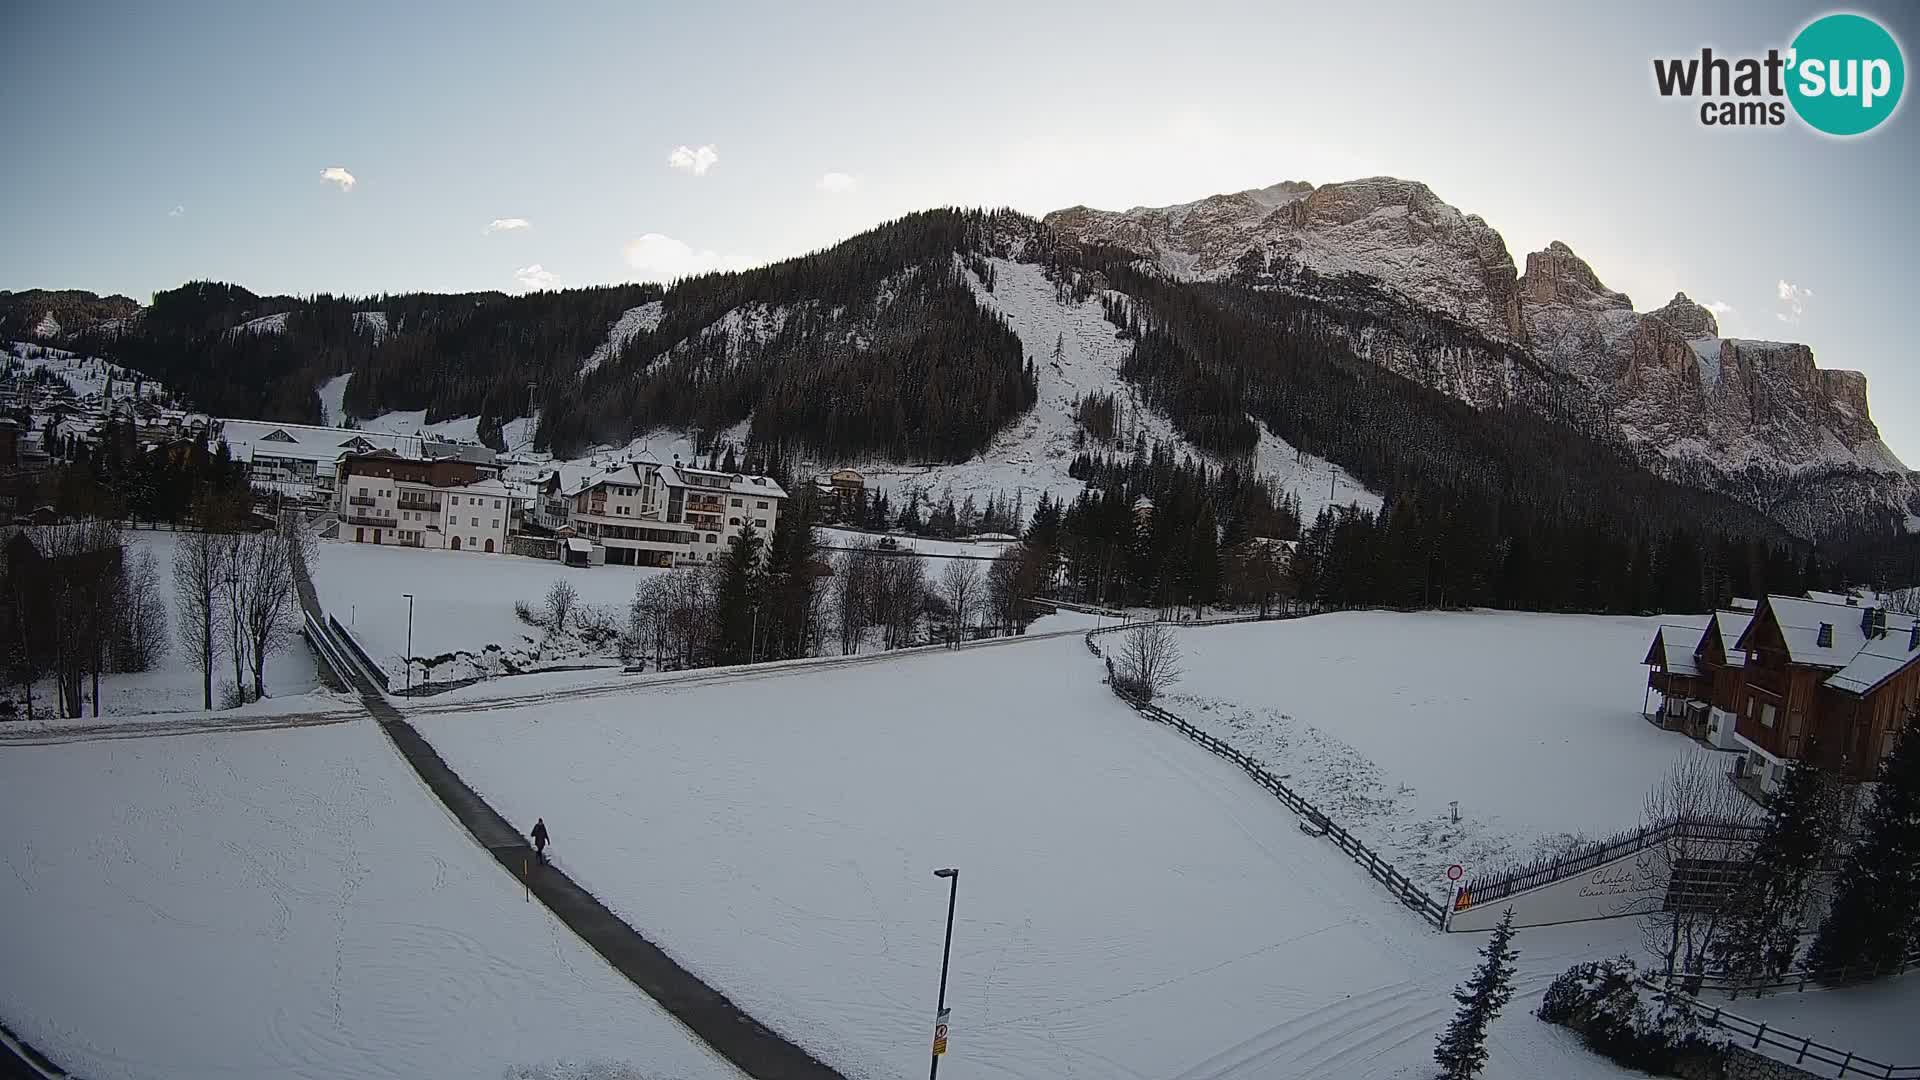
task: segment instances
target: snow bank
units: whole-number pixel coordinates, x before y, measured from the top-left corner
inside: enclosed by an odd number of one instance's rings
[[[1463,613],[1338,613],[1291,621],[1186,629],[1179,634],[1185,675],[1160,705],[1251,754],[1438,897],[1450,896],[1446,866],[1461,862],[1470,877],[1479,867],[1576,833],[1599,838],[1638,825],[1645,794],[1677,759],[1710,752],[1686,737],[1654,728],[1639,715],[1647,680],[1639,663],[1660,619],[1489,612]],[[1451,823],[1449,802],[1458,800],[1462,821]]]
[[[765,674],[630,693],[423,717],[416,722],[450,762],[512,820],[542,814],[553,832],[557,861],[603,901],[744,1007],[853,1077],[907,1077],[924,1069],[947,897],[934,867],[961,867],[951,986],[953,1075],[1017,1077],[1346,1077],[1426,1074],[1432,1039],[1454,1008],[1445,991],[1469,969],[1477,939],[1434,934],[1236,769],[1114,701],[1079,637],[1072,637],[803,673]],[[1496,1026],[1490,1078],[1622,1076],[1525,1012],[1569,958],[1615,951],[1630,937],[1592,925],[1527,935],[1520,997]]]
[[[664,302],[655,300],[627,310],[610,326],[607,337],[580,366],[579,375],[584,378],[618,353],[635,337],[644,332],[650,333],[658,327],[664,313]]]
[[[341,427],[345,421],[344,397],[353,373],[349,372],[328,379],[316,389],[321,408],[321,427]]]
[[[236,735],[197,735],[0,751],[0,866],[0,1013],[16,1031],[73,1073],[95,1080],[225,1077],[591,1076],[581,1062],[610,1062],[602,1076],[717,1078],[736,1075],[538,905],[452,822],[369,723]]]

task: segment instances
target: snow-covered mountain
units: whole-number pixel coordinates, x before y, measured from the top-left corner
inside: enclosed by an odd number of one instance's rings
[[[1656,311],[1636,312],[1628,296],[1607,288],[1590,266],[1561,241],[1528,255],[1519,274],[1501,235],[1480,218],[1451,207],[1420,182],[1377,177],[1321,186],[1292,182],[1169,207],[1106,211],[1075,207],[1048,214],[1044,221],[1069,240],[1136,251],[1169,276],[1186,280],[1245,279],[1327,295],[1361,282],[1376,309],[1381,293],[1443,316],[1484,339],[1483,346],[1454,348],[1436,365],[1432,351],[1395,338],[1355,343],[1362,355],[1477,406],[1545,399],[1614,428],[1648,465],[1672,478],[1736,496],[1808,535],[1863,509],[1900,515],[1920,514],[1920,482],[1884,445],[1868,411],[1865,377],[1858,372],[1820,369],[1805,345],[1721,338],[1713,314],[1681,295]]]

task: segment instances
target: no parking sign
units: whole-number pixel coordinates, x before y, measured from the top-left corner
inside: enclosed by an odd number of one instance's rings
[[[949,1009],[941,1008],[938,1013],[933,1037],[932,1050],[933,1055],[937,1057],[945,1054],[947,1049]]]

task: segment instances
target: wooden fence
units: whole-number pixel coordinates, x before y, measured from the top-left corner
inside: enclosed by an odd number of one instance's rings
[[[1642,984],[1656,990],[1655,999],[1681,1004],[1707,1027],[1722,1030],[1740,1044],[1755,1050],[1770,1047],[1792,1055],[1791,1064],[1804,1068],[1809,1062],[1836,1068],[1835,1078],[1857,1076],[1882,1080],[1920,1080],[1920,1065],[1908,1066],[1887,1065],[1861,1056],[1857,1053],[1786,1032],[1728,1011],[1722,1007],[1710,1007],[1687,994],[1661,990],[1649,979]],[[1784,1055],[1768,1054],[1777,1060],[1788,1060]]]
[[[1436,928],[1444,928],[1448,912],[1446,906],[1410,881],[1393,866],[1247,754],[1167,711],[1114,689],[1117,697],[1142,715],[1173,728],[1216,755],[1234,763],[1302,819],[1316,833],[1330,838],[1341,850],[1362,867],[1395,898]],[[1308,612],[1280,614],[1224,618],[1177,625],[1210,625],[1304,617]],[[1145,625],[1138,622],[1093,630],[1084,635],[1090,651],[1096,656],[1103,655],[1093,638]]]
[[[1920,945],[1916,945],[1890,969],[1875,965],[1870,969],[1843,966],[1836,968],[1817,969],[1802,965],[1774,978],[1757,981],[1735,978],[1712,973],[1696,976],[1675,975],[1673,981],[1697,982],[1701,988],[1733,993],[1751,993],[1770,990],[1786,990],[1792,992],[1816,991],[1849,984],[1869,978],[1890,978],[1920,969]]]

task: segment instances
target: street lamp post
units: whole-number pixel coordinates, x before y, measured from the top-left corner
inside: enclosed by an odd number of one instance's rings
[[[945,1049],[945,1028],[947,1012],[945,1004],[945,997],[951,948],[958,874],[957,868],[943,868],[934,871],[935,877],[948,879],[950,884],[949,901],[937,1008],[935,1044],[931,1055],[930,1080],[936,1080],[939,1060]]]
[[[413,656],[412,658],[412,641],[414,594],[408,593],[402,595],[408,600],[408,623],[406,647],[406,690],[410,697]]]

